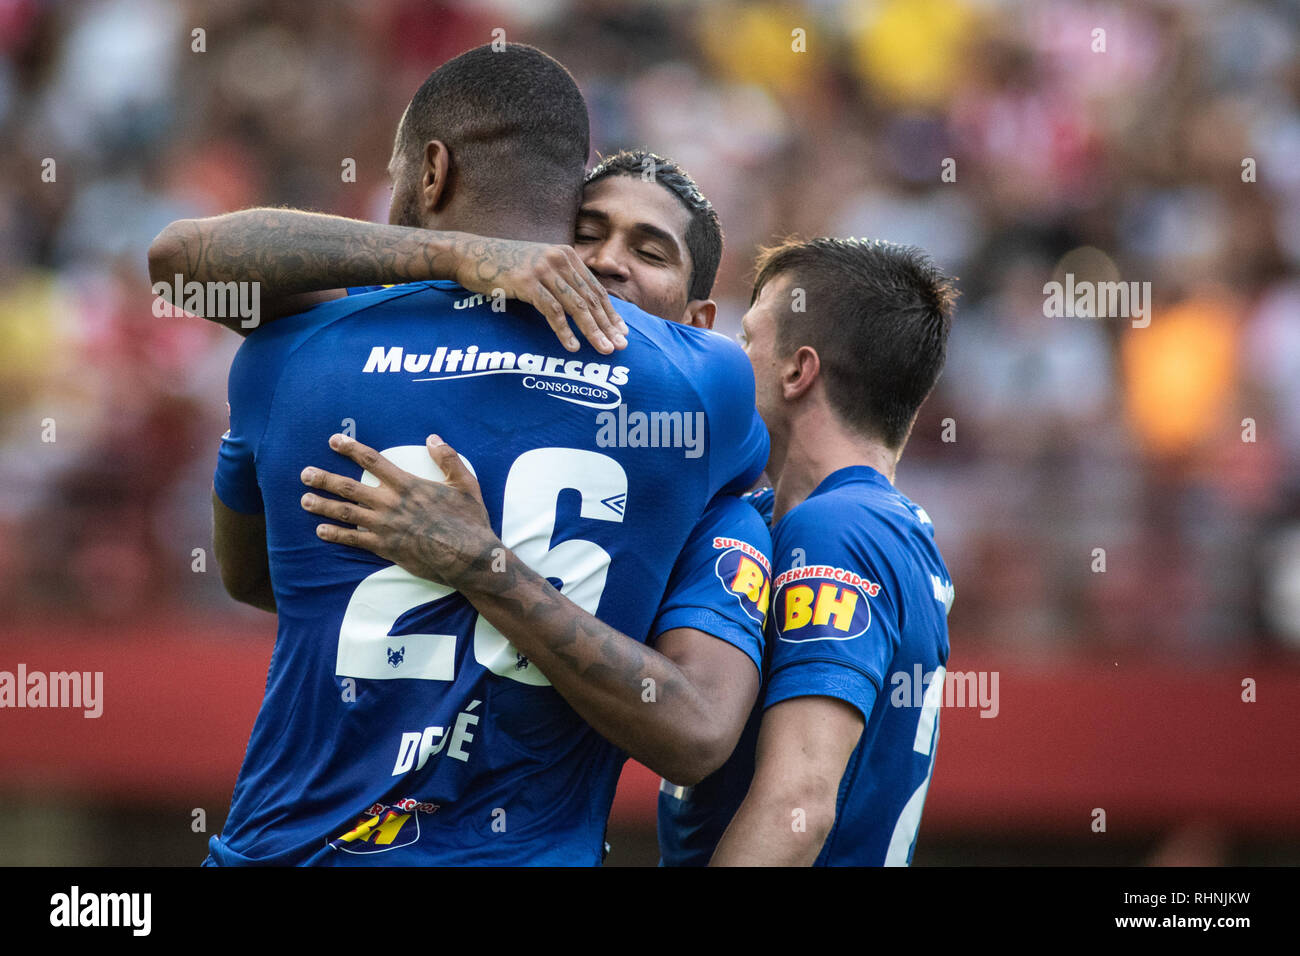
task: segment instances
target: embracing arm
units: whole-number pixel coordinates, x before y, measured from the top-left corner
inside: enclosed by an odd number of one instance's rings
[[[678,784],[692,785],[720,767],[734,748],[758,693],[759,672],[745,652],[704,632],[685,627],[664,632],[653,649],[611,627],[580,608],[508,550],[491,529],[476,482],[450,446],[430,439],[429,452],[448,480],[438,483],[414,477],[356,440],[336,434],[330,446],[379,479],[378,488],[310,467],[303,472],[303,483],[349,500],[342,501],[306,494],[301,504],[309,512],[362,528],[323,524],[316,531],[323,540],[364,548],[419,576],[455,588],[524,655],[543,672],[555,688],[596,731],[657,773]]]
[[[602,352],[614,350],[608,338],[627,332],[604,291],[571,247],[380,224],[288,209],[256,208],[214,217],[172,222],[155,238],[149,249],[150,277],[156,288],[172,289],[175,283],[255,282],[260,322],[301,311],[341,295],[345,287],[442,279],[455,281],[471,291],[520,299],[536,307],[569,348],[578,348],[563,316],[567,311],[590,342]],[[206,317],[246,336],[259,322],[245,325],[240,317]]]
[[[721,766],[733,751],[760,686],[757,668],[743,651],[706,633],[689,628],[673,629],[660,636],[655,650],[610,627],[569,600],[507,550],[504,572],[491,571],[491,550],[457,586],[474,607],[542,671],[555,688],[593,728],[647,767],[674,783],[692,786]]]
[[[860,710],[837,697],[807,696],[782,701],[765,710],[759,731],[755,774],[746,797],[716,849],[710,865],[772,866],[808,866],[815,862],[834,823],[839,788],[843,774],[865,726]]]

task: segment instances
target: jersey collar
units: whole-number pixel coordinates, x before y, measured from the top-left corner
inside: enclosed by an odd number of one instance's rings
[[[864,465],[855,465],[838,469],[825,477],[808,497],[811,498],[828,492],[838,487],[858,482],[864,482],[876,485],[891,491],[895,490],[893,484],[881,473],[872,467]]]

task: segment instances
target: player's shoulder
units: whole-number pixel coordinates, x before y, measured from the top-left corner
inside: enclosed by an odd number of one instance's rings
[[[809,497],[786,513],[773,529],[773,537],[787,543],[796,538],[833,544],[865,554],[894,556],[914,550],[923,538],[927,540],[926,551],[933,546],[933,530],[927,517],[922,521],[923,510],[908,500],[880,473],[866,466],[856,466],[833,473]]]
[[[702,540],[706,539],[715,547],[730,546],[728,540],[738,540],[759,549],[766,558],[771,553],[771,536],[767,525],[758,511],[743,499],[734,495],[724,493],[716,496],[709,502],[700,521],[696,526],[695,537]]]
[[[281,351],[301,344],[338,321],[364,311],[418,295],[436,295],[450,302],[453,290],[460,288],[451,283],[419,282],[393,286],[373,287],[372,291],[360,291],[361,287],[346,290],[346,295],[323,302],[296,314],[283,317],[256,329],[246,337],[240,351],[255,353]]]
[[[285,362],[314,332],[319,326],[318,320],[312,316],[314,309],[284,317],[256,328],[245,337],[235,355],[231,365],[232,387],[237,380],[244,384],[267,384],[278,376]]]
[[[844,468],[828,476],[807,500],[797,507],[803,509],[805,517],[825,518],[838,512],[852,515],[863,521],[900,525],[910,525],[919,523],[918,513],[921,509],[905,497],[888,478],[874,469],[864,465]]]
[[[631,303],[615,297],[610,297],[615,309],[628,325],[630,335],[638,337],[652,346],[670,354],[676,362],[693,362],[706,369],[721,363],[728,365],[742,363],[748,368],[748,360],[740,346],[731,338],[711,330],[663,319],[645,312]]]
[[[455,309],[457,301],[472,297],[471,293],[456,283],[448,280],[428,280],[390,285],[350,287],[345,290],[346,295],[320,304],[292,318],[309,325],[320,325],[370,309],[380,308],[398,302],[418,298],[423,305],[425,300],[431,300]],[[464,308],[466,303],[462,303],[459,307]]]

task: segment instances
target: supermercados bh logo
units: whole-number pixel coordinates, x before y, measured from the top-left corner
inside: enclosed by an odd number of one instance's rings
[[[505,351],[481,351],[477,344],[462,348],[439,346],[434,353],[406,352],[402,346],[373,346],[363,369],[365,373],[403,373],[419,376],[411,379],[418,382],[438,381],[492,375],[517,375],[522,388],[533,393],[597,409],[613,409],[622,403],[622,396],[618,387],[627,383],[629,370],[626,366],[584,361],[563,357]]]
[[[420,815],[434,813],[439,808],[438,804],[417,801],[413,798],[406,798],[391,805],[375,803],[360,817],[353,828],[329,843],[332,848],[353,854],[379,853],[412,845],[420,839]]]
[[[848,640],[864,634],[871,625],[871,612],[868,598],[879,594],[880,586],[847,569],[830,566],[808,566],[789,569],[775,577],[774,610],[779,639],[794,643],[818,640]]]
[[[765,622],[768,606],[770,586],[770,563],[763,553],[746,542],[726,537],[714,537],[713,547],[722,551],[715,562],[715,573],[726,590],[736,597],[747,616],[761,625]]]

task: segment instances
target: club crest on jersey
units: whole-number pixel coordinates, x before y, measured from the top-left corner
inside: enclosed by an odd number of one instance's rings
[[[497,350],[481,351],[477,344],[455,349],[440,345],[433,353],[406,352],[402,346],[372,346],[363,368],[362,373],[405,373],[422,376],[410,380],[416,382],[433,382],[492,375],[519,375],[519,383],[525,391],[596,409],[614,409],[624,401],[618,387],[628,382],[629,370],[626,366],[554,356]]]
[[[821,640],[849,640],[866,632],[872,623],[869,598],[878,595],[880,586],[847,569],[830,566],[809,566],[789,569],[776,577],[773,607],[779,640],[794,643]]]
[[[419,818],[421,814],[432,814],[440,808],[438,804],[418,801],[409,797],[390,805],[376,803],[358,818],[353,828],[330,842],[331,848],[354,854],[379,853],[412,845],[419,840],[420,832]]]
[[[744,541],[725,537],[714,537],[713,548],[723,550],[714,563],[715,573],[725,589],[736,597],[746,615],[761,625],[766,620],[770,590],[770,563],[764,554]]]
[[[387,648],[387,658],[388,662],[392,667],[396,668],[403,664],[405,648],[403,645],[400,649],[394,651],[391,647]]]

